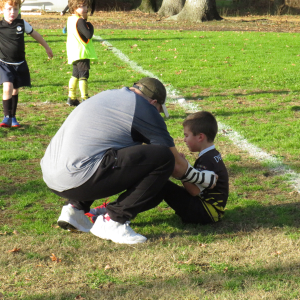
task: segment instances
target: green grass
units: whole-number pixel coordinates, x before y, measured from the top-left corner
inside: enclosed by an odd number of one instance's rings
[[[66,62],[65,43],[66,37],[60,30],[39,30],[52,48],[55,55],[54,60],[48,60],[43,48],[27,36],[27,59],[32,78],[32,87],[21,89],[18,118],[23,126],[19,129],[0,129],[0,253],[0,299],[58,299],[62,300],[85,299],[262,299],[299,299],[299,196],[288,183],[289,176],[269,170],[269,165],[256,160],[234,145],[221,130],[217,136],[216,143],[230,174],[230,193],[225,217],[221,223],[206,226],[184,225],[164,202],[156,208],[138,215],[131,224],[133,229],[148,237],[148,243],[132,246],[120,245],[99,239],[92,235],[66,232],[57,227],[56,222],[64,201],[50,191],[43,182],[39,162],[50,140],[73,108],[66,106],[67,88],[72,69]],[[102,30],[96,32],[140,65],[171,85],[184,97],[201,108],[213,112],[218,120],[243,135],[247,140],[280,159],[294,170],[299,171],[299,71],[299,44],[297,35],[288,33],[234,32],[209,32],[130,30]],[[94,40],[99,60],[92,65],[89,86],[90,96],[106,89],[129,86],[142,76],[115,57],[111,50]],[[192,161],[196,158],[184,145],[181,123],[187,115],[183,107],[172,105],[168,98],[171,117],[166,122],[178,148]],[[49,259],[53,252],[60,262]],[[20,251],[8,252],[15,248]],[[102,203],[103,198],[94,204]]]

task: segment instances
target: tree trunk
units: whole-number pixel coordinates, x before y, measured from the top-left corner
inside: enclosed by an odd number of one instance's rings
[[[162,17],[165,16],[171,16],[179,14],[179,12],[183,9],[185,1],[186,0],[163,0],[162,6],[160,8],[158,12],[158,15]]]
[[[176,20],[181,21],[183,20],[193,22],[199,22],[215,20],[221,20],[223,19],[219,14],[216,7],[216,0],[186,0],[185,4],[183,8],[179,14],[175,16],[168,18],[171,20]]]
[[[156,4],[156,0],[142,0],[140,6],[139,5],[138,9],[144,12],[155,12],[157,11]]]

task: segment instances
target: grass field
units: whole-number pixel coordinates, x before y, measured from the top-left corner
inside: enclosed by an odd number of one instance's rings
[[[48,42],[55,55],[54,59],[48,60],[44,49],[30,38],[26,38],[27,59],[32,78],[32,87],[21,90],[18,119],[23,126],[19,129],[1,129],[0,134],[0,299],[58,299],[62,300],[81,299],[300,299],[299,254],[299,192],[290,185],[290,175],[272,169],[270,163],[259,160],[234,144],[230,138],[231,131],[240,133],[249,142],[277,158],[281,164],[298,174],[300,169],[299,121],[300,115],[299,82],[300,46],[298,33],[252,32],[231,31],[227,32],[168,30],[96,30],[94,43],[100,59],[91,66],[89,85],[90,96],[106,89],[129,86],[143,75],[116,57],[111,48],[102,44],[100,36],[142,67],[162,79],[167,86],[176,89],[178,97],[183,97],[195,108],[211,111],[219,121],[231,130],[220,130],[215,143],[222,154],[230,176],[230,194],[224,220],[218,224],[204,226],[184,225],[165,203],[154,209],[139,215],[132,222],[133,229],[149,238],[145,244],[133,246],[119,245],[99,239],[90,234],[64,232],[55,224],[64,201],[48,190],[42,179],[39,162],[50,140],[72,109],[65,104],[71,68],[66,62],[65,42],[67,37],[61,34],[61,29],[38,30]],[[189,112],[169,97],[167,105],[171,116],[166,122],[179,150],[184,153],[193,161],[196,157],[184,146],[181,123]],[[104,198],[94,204],[103,203]]]

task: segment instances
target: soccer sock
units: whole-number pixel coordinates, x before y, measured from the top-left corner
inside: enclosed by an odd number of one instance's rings
[[[76,98],[76,92],[78,80],[79,79],[73,76],[70,78],[69,85],[69,97],[73,100],[77,99]]]
[[[88,97],[88,85],[87,78],[80,78],[79,81],[79,87],[81,94],[81,96],[82,100],[86,100]]]
[[[18,94],[16,95],[12,95],[12,106],[11,113],[12,117],[15,117],[18,103]]]
[[[11,116],[12,106],[12,98],[11,98],[7,100],[3,100],[3,106],[4,116],[8,116],[11,117],[12,115]]]

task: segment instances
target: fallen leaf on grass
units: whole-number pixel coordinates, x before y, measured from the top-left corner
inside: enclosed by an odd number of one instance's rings
[[[18,235],[19,234],[18,231],[15,230],[14,229],[13,234]]]
[[[189,263],[193,260],[192,259],[188,259],[190,260],[183,262],[185,261],[179,261],[176,263],[181,264],[191,264]]]
[[[111,269],[113,268],[109,265],[106,265],[104,269],[107,270]]]
[[[18,252],[22,249],[20,248],[15,248],[17,247],[13,248],[12,250],[8,250],[8,252],[13,253]]]
[[[84,298],[80,295],[79,295],[75,297],[75,300],[82,300],[86,298]]]
[[[57,263],[61,262],[61,259],[57,258],[53,252],[51,257],[50,255],[50,257],[52,261],[56,261]]]
[[[199,246],[202,247],[207,247],[207,244],[204,244],[200,243]]]
[[[224,272],[223,270],[224,273],[228,272],[228,267],[224,268]]]

